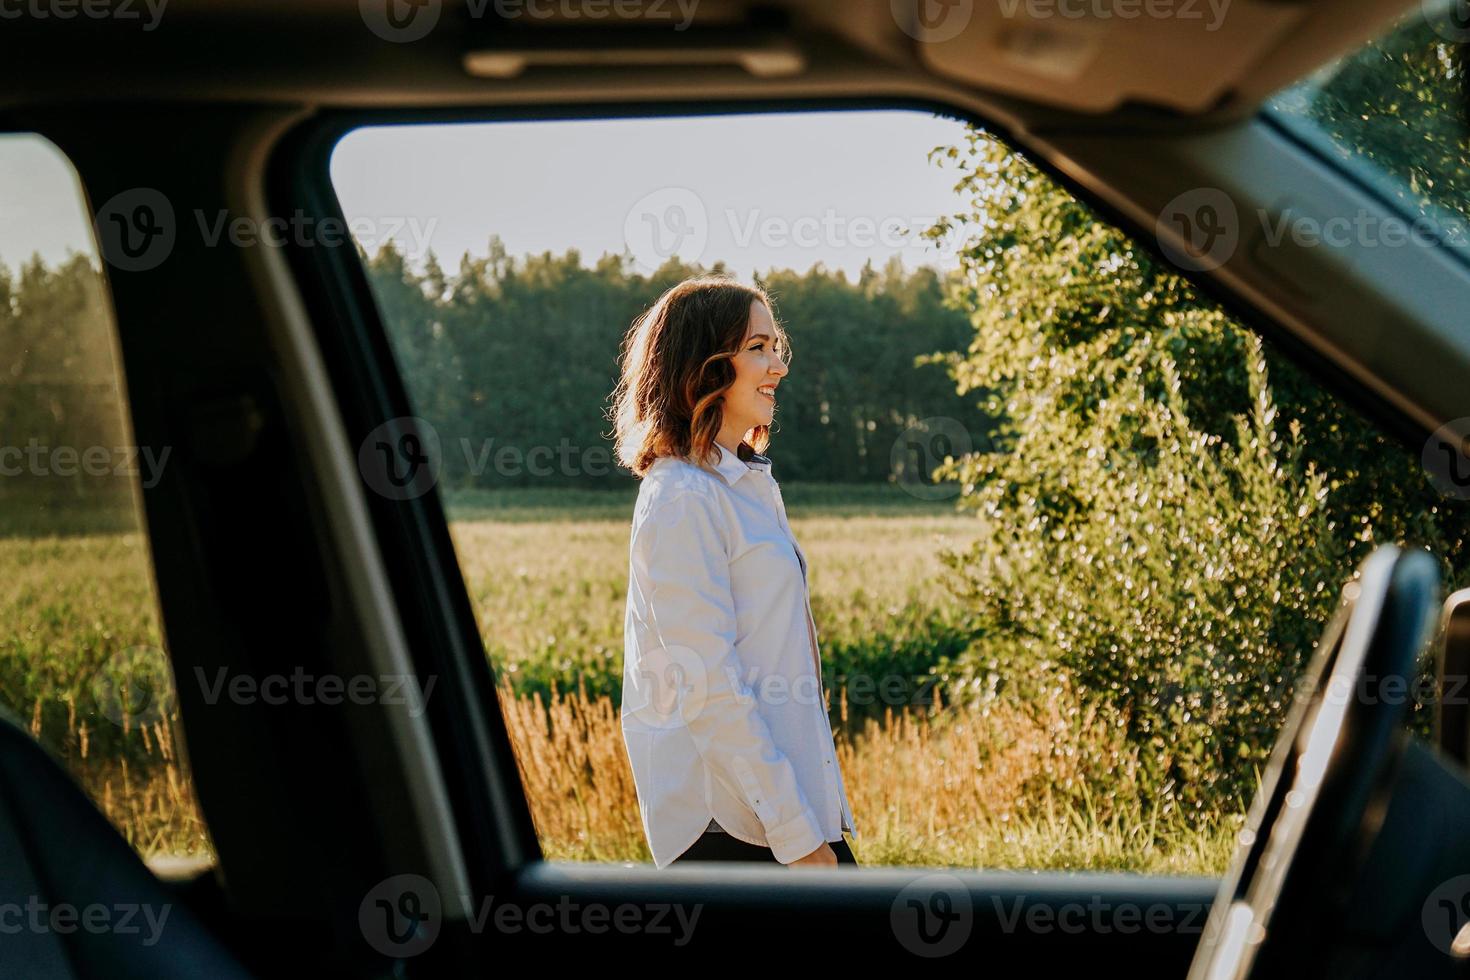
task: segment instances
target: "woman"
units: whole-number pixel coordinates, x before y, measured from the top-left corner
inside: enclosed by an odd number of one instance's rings
[[[856,863],[842,832],[857,835],[838,764],[820,677],[820,661],[807,590],[805,557],[791,532],[766,449],[779,385],[788,372],[788,344],[765,292],[724,277],[706,275],[673,286],[632,326],[625,339],[612,414],[620,461],[642,479],[632,521],[621,722],[649,847],[659,869],[679,860],[758,860],[798,867]]]

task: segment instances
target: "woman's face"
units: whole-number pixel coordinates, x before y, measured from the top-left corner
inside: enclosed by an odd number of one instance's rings
[[[732,361],[736,374],[734,382],[724,395],[722,431],[732,436],[732,441],[740,439],[755,426],[772,424],[776,400],[776,387],[789,370],[782,357],[785,352],[779,348],[773,318],[764,303],[753,299],[749,323],[741,348]]]

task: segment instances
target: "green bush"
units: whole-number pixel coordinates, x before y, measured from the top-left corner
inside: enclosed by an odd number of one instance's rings
[[[972,129],[966,146],[935,152],[963,169],[958,189],[970,193],[974,209],[936,224],[934,236],[967,224],[973,231],[949,300],[970,313],[976,333],[968,352],[933,357],[946,363],[961,393],[976,391],[1001,423],[995,451],[949,459],[934,476],[961,481],[961,506],[975,510],[983,525],[973,546],[945,554],[954,588],[970,610],[972,641],[946,668],[959,676],[958,691],[1040,705],[1049,689],[1071,686],[1139,749],[1141,771],[1132,791],[1168,808],[1207,812],[1245,807],[1286,710],[1292,687],[1355,565],[1380,539],[1430,547],[1452,578],[1463,579],[1465,513],[1446,513],[1413,459],[1190,287],[1188,283],[986,134]],[[1110,772],[1099,771],[1091,793],[1115,790]]]
[[[965,478],[977,484],[967,501],[981,511],[982,530],[973,546],[948,558],[978,627],[968,664],[997,674],[1002,685],[1032,704],[1065,678],[1115,712],[1108,714],[1142,750],[1143,791],[1196,807],[1248,801],[1302,664],[1333,605],[1343,573],[1343,549],[1328,531],[1323,476],[1303,460],[1299,431],[1281,439],[1259,348],[1247,366],[1256,408],[1237,420],[1232,440],[1194,429],[1176,384],[1166,384],[1162,397],[1151,397],[1133,369],[1178,378],[1168,354],[1143,343],[1116,367],[1114,394],[1086,418],[1060,413],[1035,417],[1008,453],[983,457]]]

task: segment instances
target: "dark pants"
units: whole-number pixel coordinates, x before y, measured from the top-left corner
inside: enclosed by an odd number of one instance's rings
[[[671,863],[683,861],[750,861],[770,863],[778,863],[769,847],[747,843],[729,834],[715,831],[707,831],[682,854]],[[845,864],[857,865],[856,860],[846,840],[841,840],[829,843],[840,865]]]

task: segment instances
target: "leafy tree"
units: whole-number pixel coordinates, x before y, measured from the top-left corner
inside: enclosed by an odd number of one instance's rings
[[[114,353],[113,326],[101,273],[86,256],[75,253],[53,268],[35,256],[15,274],[0,264],[0,410],[0,422],[13,453],[0,480],[0,500],[6,503],[3,532],[92,526],[92,520],[79,520],[81,510],[96,518],[123,512],[131,505],[131,483],[112,472],[126,457],[128,443]],[[105,450],[106,465],[100,466],[83,454]]]
[[[1164,805],[1206,810],[1245,805],[1286,708],[1291,687],[1356,563],[1380,539],[1430,547],[1462,579],[1465,514],[1447,515],[1413,459],[1198,293],[1186,281],[989,135],[971,128],[963,146],[937,149],[938,160],[958,167],[970,209],[935,224],[930,235],[971,232],[949,300],[970,315],[975,333],[967,351],[939,355],[961,393],[979,390],[1000,419],[996,450],[950,460],[937,472],[962,483],[961,507],[974,510],[982,523],[973,545],[945,553],[954,586],[971,610],[974,643],[948,667],[969,683],[960,689],[1015,693],[1023,703],[1040,704],[1048,688],[1076,688],[1142,751],[1143,791]]]
[[[511,257],[494,237],[484,258],[465,257],[453,276],[433,262],[417,273],[390,244],[368,260],[370,277],[417,412],[438,429],[444,449],[444,479],[451,490],[517,485],[627,488],[632,478],[615,465],[603,410],[618,374],[617,354],[626,328],[669,286],[706,270],[671,260],[650,276],[637,274],[626,257],[605,255],[589,268],[576,252]],[[895,261],[880,271],[867,268],[856,283],[818,266],[804,273],[775,269],[760,278],[792,334],[797,360],[783,390],[772,449],[783,480],[823,482],[888,482],[894,478],[890,451],[901,434],[918,420],[936,414],[960,419],[983,445],[991,420],[968,399],[958,396],[941,367],[914,365],[923,354],[961,346],[971,331],[965,315],[945,305],[941,278],[930,268],[907,272]],[[571,455],[565,465],[558,456],[564,446]]]

